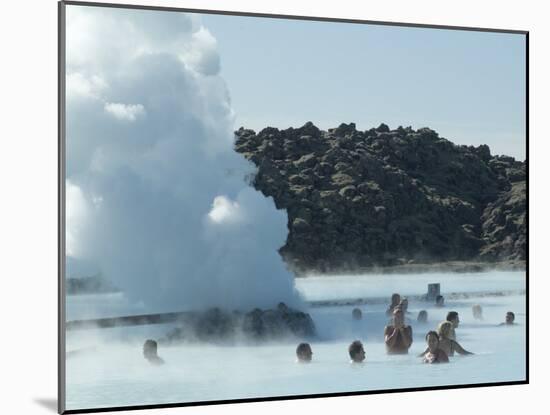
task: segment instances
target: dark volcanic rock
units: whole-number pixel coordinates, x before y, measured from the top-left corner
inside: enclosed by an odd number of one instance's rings
[[[177,327],[168,332],[166,336],[158,341],[172,343],[184,341],[224,341],[240,339],[264,341],[291,337],[299,339],[306,339],[315,336],[315,325],[310,315],[301,311],[287,307],[283,302],[275,309],[269,309],[263,310],[258,308],[245,313],[238,311],[228,312],[215,307],[204,312],[190,312],[185,319],[182,319]]]
[[[352,270],[358,267],[393,265],[412,260],[424,262],[464,260],[483,260],[487,261],[524,260],[526,256],[526,238],[525,163],[506,156],[492,156],[488,146],[457,146],[427,127],[416,130],[409,127],[392,130],[385,124],[366,131],[358,131],[352,122],[322,132],[310,122],[300,128],[282,130],[267,128],[258,133],[242,128],[236,132],[236,150],[259,167],[252,184],[267,196],[273,196],[277,208],[287,208],[289,235],[280,252],[295,271],[315,270],[320,271]]]
[[[526,260],[527,227],[526,218],[526,181],[520,181],[513,183],[509,191],[504,193],[494,202],[488,205],[482,216],[482,237],[485,243],[481,250],[481,256],[486,259],[493,260],[511,259],[514,260]]]

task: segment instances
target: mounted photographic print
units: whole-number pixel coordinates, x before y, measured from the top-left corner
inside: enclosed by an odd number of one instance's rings
[[[528,382],[527,171],[527,32],[137,6],[60,2],[60,62],[60,312],[59,411],[65,413],[302,398]]]

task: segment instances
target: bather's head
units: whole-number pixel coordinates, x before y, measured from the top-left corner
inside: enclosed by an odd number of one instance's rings
[[[439,340],[438,333],[434,331],[429,331],[426,335],[425,340],[426,338],[427,345],[430,352],[433,353],[438,350],[439,344]]]
[[[515,318],[515,314],[512,312],[510,311],[506,313],[506,315],[505,320],[506,324],[514,324]]]
[[[418,315],[417,320],[420,323],[425,323],[427,322],[428,314],[426,310],[421,310]]]
[[[435,302],[435,305],[438,307],[443,307],[444,305],[444,297],[441,295],[437,295]]]
[[[447,321],[440,323],[437,329],[437,333],[441,339],[447,339],[451,338],[451,335],[453,327],[451,322]]]
[[[476,304],[472,306],[472,310],[473,316],[474,318],[479,320],[482,319],[482,307],[478,304]]]
[[[297,346],[296,353],[297,357],[300,362],[311,362],[312,358],[312,351],[311,346],[307,343],[301,343]]]
[[[404,326],[404,313],[402,309],[400,308],[396,308],[393,312],[393,323],[394,327]]]
[[[358,308],[354,308],[352,312],[352,316],[354,320],[361,320],[362,318],[362,311]]]
[[[400,303],[401,299],[400,294],[397,293],[393,293],[391,297],[391,306],[396,306]]]
[[[408,299],[406,298],[404,298],[399,302],[398,307],[402,309],[404,313],[406,313],[408,309]]]
[[[450,311],[447,315],[446,320],[452,323],[453,328],[457,328],[458,327],[460,322],[458,312],[454,311]]]
[[[146,359],[156,358],[158,356],[157,351],[157,343],[155,340],[149,339],[147,340],[146,340],[143,346],[143,354]]]
[[[365,352],[362,344],[359,340],[355,340],[357,341],[352,342],[349,347],[348,349],[349,355],[352,361],[356,363],[360,363],[364,361],[365,357]]]

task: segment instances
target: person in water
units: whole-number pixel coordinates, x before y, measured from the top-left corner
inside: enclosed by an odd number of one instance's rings
[[[449,361],[448,357],[444,350],[441,349],[440,345],[440,341],[438,335],[435,331],[429,331],[426,335],[427,348],[425,353],[423,355],[424,358],[422,362],[432,364],[439,363],[448,363]]]
[[[393,312],[395,308],[399,305],[401,301],[401,297],[400,296],[398,293],[394,293],[391,297],[391,303],[389,307],[386,312],[386,315],[391,316],[393,315]]]
[[[404,324],[404,314],[402,309],[396,308],[393,313],[393,319],[392,324],[385,327],[384,334],[386,349],[388,354],[407,354],[413,340],[412,327]]]
[[[296,353],[298,361],[298,362],[307,363],[311,362],[313,353],[312,352],[311,346],[307,343],[301,343],[297,346]]]
[[[483,320],[482,312],[482,308],[481,305],[477,304],[476,304],[472,306],[472,310],[473,316],[476,320]]]
[[[448,321],[440,323],[437,330],[440,342],[440,348],[444,350],[448,356],[454,356],[455,352],[461,355],[472,355],[473,353],[466,350],[456,341],[456,339],[451,338],[453,331],[453,324]]]
[[[404,314],[410,313],[408,311],[408,304],[409,306],[408,299],[406,298],[402,298],[397,307],[402,309]]]
[[[442,323],[440,323],[437,329],[437,333],[439,336],[439,347],[443,349],[448,356],[454,356],[455,352],[461,355],[465,356],[473,353],[466,350],[454,339],[451,337],[453,332],[453,324],[449,321],[445,321]]]
[[[504,323],[500,323],[500,326],[507,325],[514,325],[515,323],[515,315],[513,312],[509,311],[506,314],[505,321]]]
[[[450,322],[452,325],[452,331],[451,329],[450,337],[452,340],[456,340],[456,334],[455,329],[458,328],[460,322],[458,312],[454,311],[450,311],[447,315],[446,317],[446,321]]]
[[[352,342],[348,348],[348,352],[352,363],[362,363],[365,359],[365,352],[363,346],[363,345],[360,340],[356,340]]]
[[[362,311],[358,308],[354,308],[352,312],[352,316],[354,320],[361,320],[362,318]]]
[[[427,323],[428,315],[427,311],[425,310],[421,310],[418,315],[417,320],[418,323],[422,323],[423,324]]]
[[[445,352],[448,357],[453,356],[455,352],[461,355],[472,355],[473,353],[466,350],[457,342],[449,337],[452,329],[452,324],[448,321],[440,323],[436,332],[438,336],[439,340],[439,348]],[[427,348],[420,356],[424,356],[429,352]]]
[[[438,295],[436,298],[435,302],[435,306],[438,307],[444,307],[444,297],[442,295]]]
[[[164,360],[158,356],[158,346],[156,340],[147,339],[143,346],[143,354],[146,359],[153,365],[160,365],[164,364]]]

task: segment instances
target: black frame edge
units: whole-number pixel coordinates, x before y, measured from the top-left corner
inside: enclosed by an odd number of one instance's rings
[[[65,37],[66,33],[65,6],[65,2],[62,1],[58,3],[58,386],[57,402],[58,406],[58,413],[65,413],[65,384],[66,376],[65,355],[66,357],[65,328],[66,315],[65,312],[65,263],[65,80]]]
[[[516,34],[527,34],[528,30],[501,29],[446,25],[440,25],[416,23],[411,23],[384,21],[376,21],[345,18],[338,18],[318,16],[289,15],[252,12],[217,10],[207,9],[199,9],[179,7],[159,6],[135,5],[123,3],[106,3],[89,1],[68,0],[63,2],[68,5],[116,8],[142,10],[148,10],[174,12],[184,12],[208,14],[219,14],[244,17],[258,17],[278,19],[318,21],[348,23],[378,25],[383,26],[398,26],[405,27],[468,31]]]
[[[525,358],[526,370],[526,382],[529,383],[529,318],[530,314],[529,303],[530,296],[529,295],[530,280],[529,265],[529,134],[530,130],[529,125],[530,121],[529,102],[529,36],[529,32],[525,32],[525,83],[526,81],[525,88],[526,93],[525,100],[525,136],[526,154],[525,158],[526,170],[526,294],[526,354]]]

